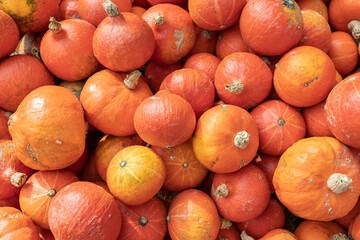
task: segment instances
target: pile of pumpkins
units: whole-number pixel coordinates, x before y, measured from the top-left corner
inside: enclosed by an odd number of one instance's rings
[[[350,0],[70,0],[7,0],[0,3],[0,239],[44,240],[120,240],[125,239],[142,240],[255,240],[329,240],[360,240],[360,73],[357,69],[360,52],[360,0]]]

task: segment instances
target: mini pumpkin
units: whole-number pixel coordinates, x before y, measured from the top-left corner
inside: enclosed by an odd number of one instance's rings
[[[305,240],[316,239],[320,240],[337,239],[347,239],[346,233],[344,229],[342,229],[339,225],[334,222],[327,222],[315,221],[305,220],[297,227],[294,233],[298,240]]]
[[[0,19],[2,24],[0,26],[0,33],[1,31],[0,40],[0,59],[9,55],[14,51],[18,43],[19,39],[19,30],[14,20],[5,12],[1,10],[0,11]]]

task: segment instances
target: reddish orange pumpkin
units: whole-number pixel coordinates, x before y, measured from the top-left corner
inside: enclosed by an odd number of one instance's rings
[[[147,9],[148,8],[151,6],[147,0],[133,0],[132,2],[134,6],[139,6]]]
[[[19,105],[22,100],[33,90],[41,86],[48,85],[54,85],[54,79],[42,62],[30,56],[24,55],[19,55],[17,56],[13,56],[5,59],[0,62],[0,89],[3,89],[0,93],[0,107],[10,111],[15,112]]]
[[[13,207],[20,210],[19,199],[19,197],[17,196],[15,197],[9,198],[0,200],[0,207]]]
[[[251,108],[262,102],[270,93],[272,86],[272,74],[269,68],[261,58],[254,54],[246,52],[235,52],[225,57],[220,63],[215,74],[215,86],[219,98],[227,104],[232,104],[247,109]]]
[[[220,229],[217,237],[216,240],[240,240],[240,235],[239,231],[235,225],[230,221],[226,219],[222,218],[221,223]]]
[[[80,96],[80,100],[85,112],[85,117],[89,122],[91,124],[104,133],[119,136],[127,136],[135,134],[134,121],[133,119],[135,111],[141,102],[152,95],[151,90],[145,82],[141,72],[137,70],[130,73],[117,73],[110,70],[106,69],[92,75],[86,82]]]
[[[167,218],[168,224],[168,229],[171,239],[182,239],[215,240],[218,234],[220,226],[220,218],[218,214],[216,206],[211,198],[200,190],[190,189],[184,191],[177,195],[171,204],[169,209]]]
[[[341,218],[335,219],[336,224],[337,223],[345,229],[348,229],[351,222],[354,217],[359,213],[360,213],[360,198],[359,200],[354,207],[348,214]]]
[[[118,8],[112,2],[108,2],[105,5],[105,9],[109,15],[98,25],[93,38],[93,50],[96,57],[101,64],[114,71],[125,72],[134,70],[141,67],[150,59],[154,52],[155,44],[154,34],[148,24],[140,17],[134,13],[126,12],[119,13]]]
[[[213,55],[208,53],[197,53],[188,58],[184,64],[184,68],[190,68],[198,70],[203,72],[212,80],[213,84],[215,80],[215,73],[217,68],[221,61],[220,59]]]
[[[310,107],[304,108],[302,112],[302,115],[305,121],[306,125],[306,135],[309,137],[333,136],[333,135],[330,130],[327,123],[325,111],[325,101]]]
[[[338,239],[343,239],[339,237],[346,237],[346,233],[344,229],[342,229],[339,225],[334,222],[329,222],[313,221],[305,220],[297,227],[294,233],[298,240],[306,240],[315,239],[319,240]]]
[[[274,72],[274,86],[277,93],[281,99],[287,103],[296,107],[308,107],[319,103],[325,99],[334,85],[336,74],[335,66],[329,56],[319,49],[311,46],[301,46],[293,49],[286,53],[280,60]]]
[[[314,11],[318,13],[325,18],[327,22],[329,21],[328,12],[327,6],[325,4],[322,0],[298,0],[296,1],[299,6],[301,10],[310,10]]]
[[[358,213],[352,220],[349,226],[348,233],[349,237],[352,237],[352,239],[357,240],[360,238],[360,213]]]
[[[79,180],[74,173],[68,170],[58,170],[56,171],[39,171],[34,174],[28,179],[26,183],[21,190],[19,197],[20,207],[23,213],[30,217],[35,224],[45,229],[49,229],[48,218],[48,214],[49,206],[54,197],[59,191],[61,189],[69,184]]]
[[[130,239],[145,240],[149,239],[156,240],[163,240],[165,235],[167,231],[167,225],[166,218],[167,212],[165,207],[161,201],[155,197],[142,204],[135,206],[128,206],[124,204],[119,201],[119,204],[122,217],[122,223],[121,230],[119,236],[117,240],[126,240]]]
[[[198,160],[195,155],[192,147],[192,143],[191,139],[179,145],[169,149],[152,146],[151,148],[161,157],[165,164],[166,170],[166,176],[163,187],[170,191],[180,192],[184,190],[197,187],[203,181],[206,176],[208,171]]]
[[[66,168],[67,169],[74,173],[76,175],[78,175],[84,168],[88,161],[89,155],[89,149],[87,145],[88,144],[85,144],[85,148],[83,153],[75,163]]]
[[[279,156],[290,146],[299,140],[305,137],[306,133],[306,127],[304,119],[299,111],[293,107],[280,100],[269,100],[271,101],[266,101],[260,104],[250,112],[256,123],[259,133],[259,151],[270,155]]]
[[[48,215],[50,229],[56,239],[89,239],[87,240],[103,239],[116,240],[119,234],[121,227],[121,216],[119,207],[113,196],[96,184],[89,182],[78,181],[72,183],[61,189],[54,197],[49,206]]]
[[[0,238],[5,240],[9,239],[36,240],[40,240],[39,234],[35,225],[30,218],[23,213],[17,209],[12,207],[0,207],[0,225],[1,227]]]
[[[148,98],[142,102],[136,110],[134,117],[134,123],[136,131],[141,138],[146,142],[154,146],[171,148],[182,143],[191,137],[194,131],[196,123],[196,120],[194,111],[190,104],[183,98],[178,95],[169,92],[165,90],[161,90],[152,97]]]
[[[161,65],[167,65],[175,63],[182,59],[182,58],[188,54],[195,44],[196,40],[196,33],[195,26],[188,12],[179,6],[172,4],[165,3],[152,6],[142,16],[151,28],[155,39],[155,50],[150,60]]]
[[[191,17],[196,24],[202,28],[212,30],[221,30],[232,26],[239,20],[240,14],[246,2],[245,0],[218,1],[210,0],[189,0],[188,5],[189,10]]]
[[[269,232],[274,229],[279,229],[283,228],[285,221],[285,216],[284,211],[282,207],[278,201],[271,197],[269,203],[264,211],[257,217],[245,222],[238,222],[237,225],[240,231],[246,231],[246,233],[255,238],[258,239],[262,237]]]
[[[19,30],[14,20],[5,12],[1,10],[0,9],[0,34],[1,32],[0,39],[0,59],[9,55],[14,51],[18,43],[19,39]],[[0,8],[1,9],[1,5]]]
[[[11,136],[9,132],[7,123],[8,123],[9,118],[12,113],[3,109],[0,108],[0,139],[11,140]]]
[[[41,228],[41,227],[36,226],[39,233],[40,239],[43,240],[55,240],[54,236],[53,235],[50,230]]]
[[[263,171],[267,178],[269,183],[270,191],[272,193],[276,192],[275,191],[274,187],[272,182],[274,173],[278,163],[280,157],[278,156],[272,156],[264,154],[259,152],[257,157],[251,163],[258,167]]]
[[[67,19],[78,18],[80,18],[78,11],[78,6],[79,0],[62,0],[60,3],[57,18],[60,21]]]
[[[247,164],[255,157],[259,144],[259,134],[254,120],[250,114],[245,110],[239,107],[232,105],[218,105],[206,111],[198,120],[193,137],[193,148],[196,156],[203,165],[210,170],[217,173],[228,173],[236,171]]]
[[[70,91],[62,87],[56,86],[44,86],[36,89],[26,96],[19,106],[15,113],[10,116],[9,123],[9,131],[12,137],[15,148],[16,154],[25,165],[34,169],[41,170],[54,170],[68,167],[77,161],[84,151],[85,145],[85,125],[83,109],[80,103],[74,94]]]
[[[152,150],[144,146],[134,145],[125,148],[117,153],[111,160],[107,170],[107,184],[112,194],[124,203],[128,205],[138,205],[144,203],[152,198],[159,191],[165,180],[166,171],[164,163],[160,157]]]
[[[196,25],[196,40],[195,44],[186,57],[188,58],[189,57],[197,53],[205,53],[214,54],[215,52],[216,43],[217,39],[217,35],[216,31],[211,31],[206,29],[200,28],[200,27]]]
[[[283,229],[274,229],[266,234],[266,235],[259,239],[260,240],[298,240],[295,235],[287,230]],[[246,238],[246,237],[242,240],[255,240],[252,238]]]
[[[291,0],[260,0],[258,1],[248,1],[243,10],[240,17],[240,28],[244,41],[252,50],[261,55],[271,56],[280,55],[285,53],[298,44],[303,34],[303,21],[299,7],[295,1]]]
[[[131,8],[131,12],[134,13],[140,17],[142,17],[142,16],[146,11],[146,9],[138,6],[132,6]]]

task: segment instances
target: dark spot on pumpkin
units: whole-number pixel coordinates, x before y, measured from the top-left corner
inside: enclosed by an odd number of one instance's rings
[[[140,225],[144,227],[145,226],[146,226],[148,222],[149,222],[147,217],[141,216],[138,221]]]
[[[26,145],[27,152],[30,157],[36,162],[40,165],[44,166],[43,165],[43,164],[38,160],[36,155],[33,149],[32,148],[29,143]]]
[[[127,162],[124,160],[120,163],[120,167],[123,168],[126,166]]]
[[[314,82],[318,80],[319,78],[320,77],[315,77],[314,79],[309,82],[305,83],[304,86],[304,87],[308,87],[310,85]]]
[[[284,126],[285,124],[285,120],[282,118],[280,118],[277,123],[281,126]]]
[[[50,189],[49,191],[48,189],[47,196],[52,197],[54,197],[56,194],[57,193],[55,189]]]
[[[292,10],[295,9],[295,4],[294,0],[283,0],[283,5],[285,5],[285,7]]]

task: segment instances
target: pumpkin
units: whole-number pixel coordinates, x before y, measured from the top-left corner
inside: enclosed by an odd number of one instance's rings
[[[166,218],[167,212],[165,207],[161,201],[158,198],[154,197],[148,201],[142,204],[135,206],[128,206],[124,204],[119,201],[119,204],[122,217],[122,224],[120,234],[117,240],[133,239],[144,240],[148,239],[157,240],[163,240],[164,237],[167,231],[167,225]]]
[[[56,86],[42,86],[29,93],[21,103],[15,113],[10,116],[9,123],[9,131],[12,137],[17,157],[27,166],[39,170],[54,170],[64,168],[69,166],[77,161],[84,151],[85,145],[85,124],[82,106],[74,94],[70,91],[62,87]]]
[[[43,240],[55,240],[54,236],[53,235],[50,230],[41,228],[41,227],[36,226],[39,233],[40,239]]]
[[[79,0],[62,0],[60,3],[57,18],[60,21],[67,19],[78,18],[80,18],[78,11],[78,6]]]
[[[161,65],[169,65],[177,62],[187,55],[194,46],[196,41],[196,33],[195,26],[188,12],[179,6],[167,3],[158,4],[151,7],[144,13],[142,17],[148,24],[151,28],[155,39],[155,50],[150,60]]]
[[[92,75],[86,82],[80,96],[80,100],[85,112],[85,118],[95,127],[106,134],[109,134],[117,136],[129,136],[135,134],[134,122],[133,121],[135,110],[143,100],[153,95],[152,92],[145,82],[141,72],[137,70],[130,73],[127,72],[117,73],[110,70],[106,69]]]
[[[111,1],[105,1],[104,8],[107,12],[108,16],[99,24],[94,34],[93,41],[93,52],[100,63],[106,67],[114,71],[125,72],[134,70],[144,65],[152,56],[155,48],[155,40],[151,29],[147,23],[140,17],[134,13],[126,12],[120,13],[118,8]]]
[[[189,57],[197,53],[205,53],[214,54],[217,40],[217,32],[215,31],[211,31],[206,29],[200,28],[197,24],[195,29],[196,35],[196,40],[195,44],[190,51],[186,57],[188,58]]]
[[[121,150],[129,146],[136,145],[145,145],[138,135],[134,135],[125,137],[118,137],[110,135],[105,135],[99,142],[96,147],[94,155],[96,168],[99,175],[106,183],[106,172],[109,164],[113,157]]]
[[[220,59],[213,55],[208,53],[202,52],[204,53],[197,53],[193,55],[186,60],[184,64],[184,68],[190,68],[198,70],[204,72],[211,80],[214,84],[215,78],[215,73],[217,68],[221,61]]]
[[[305,107],[301,113],[305,121],[306,125],[306,135],[309,137],[318,137],[327,136],[332,137],[333,135],[330,130],[327,123],[325,109],[325,101],[323,101],[319,103],[310,107]]]
[[[19,197],[17,196],[15,197],[9,198],[0,200],[0,207],[13,207],[20,210],[19,199]]]
[[[274,88],[281,99],[285,102],[296,107],[308,107],[319,103],[325,99],[331,90],[335,81],[336,73],[335,67],[332,61],[328,55],[319,49],[311,46],[301,46],[293,49],[286,53],[280,60],[274,72]]]
[[[214,101],[215,95],[215,88],[213,83],[209,77],[203,72],[199,70],[188,68],[182,68],[184,69],[176,70],[171,73],[165,78],[160,86],[160,90],[166,90],[172,93],[180,96],[190,103],[194,111],[197,119],[208,109],[212,107]]]
[[[240,240],[240,235],[239,231],[234,224],[230,221],[224,218],[221,219],[221,224],[217,239],[216,237],[216,240]]]
[[[0,59],[9,55],[14,51],[18,43],[19,39],[19,30],[14,20],[5,12],[1,10],[0,11],[0,23],[1,21],[0,30],[1,33],[0,38]]]
[[[169,191],[173,191],[180,192],[184,190],[197,187],[203,181],[206,176],[208,171],[198,160],[195,155],[192,146],[192,142],[190,138],[189,140],[179,145],[169,149],[152,146],[151,148],[161,157],[165,164],[166,170],[166,176],[163,187]]]
[[[210,170],[217,173],[227,173],[234,172],[245,166],[255,157],[259,144],[259,136],[255,121],[247,111],[237,106],[224,104],[213,107],[205,112],[198,120],[195,131],[193,135],[193,148],[196,156],[203,165]]]
[[[273,198],[270,198],[269,202],[266,208],[259,216],[248,221],[235,223],[241,232],[244,231],[251,236],[257,239],[262,237],[269,232],[274,229],[279,229],[283,228],[285,221],[285,216],[284,211],[282,207],[278,201]]]
[[[354,159],[348,147],[336,139],[331,137],[310,137],[298,141],[286,150],[281,157],[274,174],[273,181],[274,186],[277,197],[286,208],[295,215],[309,220],[326,221],[330,221],[345,216],[355,205],[358,200],[360,192],[359,178],[360,162]]]
[[[171,239],[186,239],[209,240],[215,240],[218,234],[220,226],[220,218],[217,211],[216,205],[210,197],[202,191],[193,189],[189,189],[182,192],[177,195],[171,204],[169,209],[167,218],[168,224],[168,229]]]
[[[315,221],[305,220],[297,227],[294,233],[296,237],[300,240],[307,240],[316,239],[320,240],[337,239],[348,239],[346,238],[346,233],[344,229],[342,229],[339,225],[334,222],[327,222]]]
[[[36,33],[30,32],[28,32],[22,36],[18,43],[16,48],[12,54],[10,55],[19,55],[23,54],[32,56],[36,58],[41,61],[42,61],[40,55],[40,46],[41,40],[44,34],[44,32]]]
[[[298,0],[296,1],[301,10],[310,10],[314,11],[318,13],[325,18],[327,22],[329,21],[327,5],[326,7],[325,3],[321,0]]]
[[[19,55],[6,58],[0,62],[0,89],[3,89],[0,93],[0,107],[12,112],[15,112],[22,100],[33,90],[41,86],[48,85],[54,85],[54,78],[40,61],[30,56],[24,55]]]
[[[68,89],[73,92],[78,99],[80,99],[80,95],[83,88],[85,84],[85,82],[83,81],[63,81],[58,85]]]
[[[170,148],[182,143],[189,139],[192,135],[194,131],[196,123],[196,120],[194,111],[190,104],[183,98],[178,95],[169,92],[165,90],[161,90],[151,97],[144,100],[135,111],[134,120],[135,129],[138,134],[143,140],[151,145]]]
[[[96,28],[100,23],[100,22],[108,16],[106,10],[103,9],[102,4],[107,1],[105,0],[78,0],[78,13],[81,19],[83,19],[94,25]],[[116,5],[120,12],[130,12],[132,4],[131,5],[131,0],[112,0],[112,2]]]
[[[175,197],[178,193],[176,192],[172,192],[167,190],[163,187],[161,187],[161,189],[157,192],[155,196],[162,201],[162,202],[166,208],[168,210],[171,203]]]
[[[220,2],[212,0],[189,0],[188,5],[189,10],[191,17],[196,24],[202,28],[215,31],[225,29],[232,26],[239,20],[240,14],[246,2],[245,0],[241,0],[223,1]]]
[[[87,162],[84,168],[81,172],[79,176],[79,179],[83,181],[89,181],[91,182],[102,181],[102,178],[100,177],[98,172],[96,168],[95,150],[94,149],[89,151],[89,157]]]
[[[35,225],[30,218],[23,213],[17,209],[12,207],[0,207],[0,227],[1,225],[0,239],[11,239],[34,240],[40,240],[39,234]]]
[[[360,212],[360,200],[359,200],[354,207],[348,214],[341,218],[335,219],[335,222],[339,224],[339,225],[345,229],[348,229],[350,224],[352,220],[355,216],[357,214]]]
[[[0,139],[2,139],[11,140],[11,136],[8,130],[8,126],[7,123],[9,119],[9,118],[12,113],[10,112],[0,108]]]
[[[358,106],[358,102],[360,101],[360,97],[358,93],[358,89],[360,88],[360,73],[358,73],[349,76],[335,86],[327,98],[325,108],[327,123],[333,135],[338,139],[344,143],[352,147],[356,148],[360,148],[360,136],[359,129],[360,123],[357,121],[350,121],[353,119],[358,119],[359,115]]]
[[[272,86],[272,74],[269,68],[262,59],[253,53],[243,52],[235,52],[225,57],[220,63],[215,74],[215,87],[219,98],[227,104],[232,104],[247,109],[251,108],[262,102],[270,93]]]
[[[179,62],[181,61],[168,65],[160,65],[152,61],[149,61],[146,66],[144,74],[146,81],[150,87],[150,88],[154,94],[158,91],[163,80],[166,76],[176,70],[183,68],[184,64],[185,63]]]
[[[299,111],[293,107],[280,100],[270,100],[262,103],[252,109],[250,113],[256,123],[259,133],[259,151],[270,155],[279,156],[289,147],[294,143],[306,136],[306,127],[304,119]]]
[[[350,239],[358,240],[360,237],[360,230],[359,232],[360,226],[360,213],[358,213],[352,220],[349,226],[348,232]]]
[[[146,9],[150,7],[151,6],[149,2],[146,0],[134,0],[132,1],[133,5],[134,6],[138,6],[142,7]]]
[[[331,46],[328,52],[329,57],[331,58],[334,64],[336,69],[340,75],[345,76],[352,72],[356,68],[358,61],[359,55],[358,57],[357,45],[351,35],[345,32],[341,31],[336,31],[331,33]]]
[[[134,13],[140,17],[142,17],[142,16],[146,11],[146,9],[138,6],[132,6],[131,11],[133,13]]]
[[[186,1],[184,0],[146,0],[152,5],[161,4],[165,3],[169,3],[179,5],[183,4]]]
[[[216,56],[221,59],[224,59],[226,56],[231,54],[235,52],[249,52],[249,48],[245,43],[242,37],[239,26],[238,24],[235,25],[227,29],[220,32],[216,43]]]
[[[119,234],[121,227],[121,217],[120,210],[116,201],[112,195],[107,192],[102,188],[94,183],[82,181],[77,181],[70,184],[60,190],[51,201],[48,212],[48,216],[50,229],[56,239],[72,239],[76,240],[85,239],[91,240],[102,239],[116,240]]]
[[[257,240],[298,240],[296,236],[292,233],[287,230],[283,229],[274,229],[267,233],[266,235],[259,239]],[[247,235],[245,231],[244,230],[241,234],[241,240],[253,240],[255,239]]]
[[[40,32],[46,29],[50,17],[57,16],[59,8],[59,0],[49,0],[45,1],[41,0],[19,0],[15,1],[0,1],[0,10],[2,10],[9,14],[16,22],[22,32]]]
[[[245,42],[252,50],[261,55],[271,56],[280,55],[285,53],[298,44],[303,34],[303,29],[304,25],[300,9],[296,2],[292,0],[262,0],[258,1],[248,1],[243,10],[240,17],[240,29]]]
[[[85,144],[85,148],[83,153],[75,163],[66,168],[67,169],[74,173],[76,175],[78,175],[84,168],[88,161],[89,155],[89,149],[87,145],[88,144]]]
[[[251,164],[250,164],[233,173],[216,173],[214,177],[211,192],[211,196],[218,208],[219,213],[228,220],[236,222],[241,222],[248,221],[260,215],[266,208],[269,202],[270,196],[269,184],[266,176],[259,168]]]
[[[259,152],[257,157],[252,161],[252,165],[253,164],[261,169],[266,176],[268,180],[270,189],[270,192],[274,194],[275,190],[272,182],[274,173],[279,161],[280,157],[281,156],[272,156],[262,153]]]
[[[21,190],[19,197],[20,207],[23,213],[24,213],[32,219],[35,224],[45,229],[49,229],[48,218],[48,214],[49,206],[54,197],[59,191],[61,189],[69,184],[79,180],[74,173],[68,170],[57,170],[55,171],[39,171],[32,175],[27,181]]]
[[[166,171],[164,163],[160,157],[152,150],[144,146],[136,145],[124,148],[115,155],[110,162],[107,170],[106,179],[107,184],[112,194],[121,201],[127,205],[138,205],[144,203],[154,197],[164,183]]]

